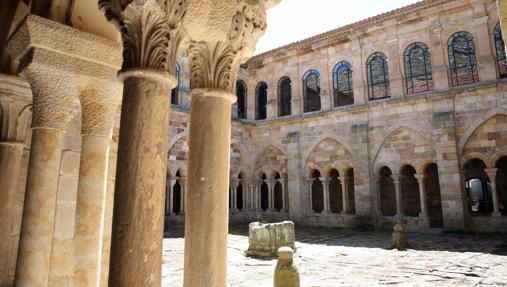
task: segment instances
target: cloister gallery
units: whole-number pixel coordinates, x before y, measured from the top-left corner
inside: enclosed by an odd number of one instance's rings
[[[266,10],[278,4],[279,0],[98,0],[2,0],[0,23],[1,67],[0,86],[0,286],[160,286],[163,229],[185,223],[184,286],[226,286],[226,250],[228,223],[289,220],[301,225],[366,228],[387,230],[400,221],[410,230],[422,230],[436,227],[448,231],[507,232],[507,60],[502,32],[507,30],[507,2],[502,0],[426,0],[254,56],[254,46],[266,29]]]

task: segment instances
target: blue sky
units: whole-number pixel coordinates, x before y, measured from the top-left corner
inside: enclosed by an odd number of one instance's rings
[[[327,31],[373,16],[414,3],[418,2],[418,0],[282,0],[280,4],[267,12],[267,21],[268,27],[266,33],[259,41],[256,47],[256,54],[257,54]]]

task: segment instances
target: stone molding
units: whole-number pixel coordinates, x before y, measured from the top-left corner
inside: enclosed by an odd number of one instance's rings
[[[4,74],[0,74],[0,142],[17,143],[24,143],[31,119],[32,109],[32,95],[30,85],[23,79],[19,77]]]

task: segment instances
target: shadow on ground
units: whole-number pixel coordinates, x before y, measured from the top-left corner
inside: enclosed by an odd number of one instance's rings
[[[498,234],[449,233],[445,233],[438,229],[432,229],[424,232],[408,232],[407,236],[410,244],[410,249],[425,251],[473,252],[493,254],[496,255],[507,256],[507,236]],[[353,229],[324,227],[312,227],[296,226],[296,242],[304,244],[316,244],[334,246],[376,248],[385,248],[390,245],[391,233],[380,231],[361,231]],[[164,237],[167,238],[184,238],[184,226],[174,226],[171,228],[167,228]],[[248,236],[248,225],[233,225],[229,227],[229,234],[244,236]]]

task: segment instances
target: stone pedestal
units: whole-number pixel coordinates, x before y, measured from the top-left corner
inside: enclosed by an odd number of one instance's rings
[[[406,234],[405,230],[401,224],[396,224],[393,229],[392,240],[390,248],[392,249],[405,250],[409,247],[409,245]]]
[[[289,221],[285,221],[280,223],[273,223],[263,224],[258,222],[250,223],[249,226],[249,248],[245,252],[245,256],[265,258],[276,258],[279,247],[289,247],[296,251],[295,242],[295,238],[294,223]]]

